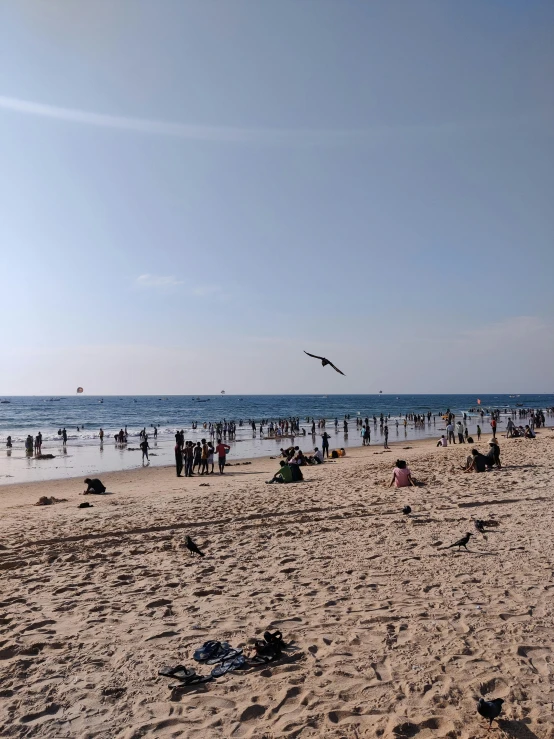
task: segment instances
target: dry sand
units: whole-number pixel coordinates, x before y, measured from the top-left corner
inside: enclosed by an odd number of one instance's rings
[[[375,447],[353,450],[346,459],[305,471],[306,483],[284,486],[263,484],[279,463],[262,459],[229,468],[225,477],[177,479],[172,469],[145,469],[102,476],[113,496],[82,498],[80,479],[1,488],[0,609],[0,736],[5,737],[206,737],[458,737],[462,739],[487,736],[487,723],[476,714],[476,699],[482,695],[505,698],[504,718],[490,736],[548,739],[554,737],[552,670],[553,606],[553,500],[554,433],[544,430],[536,441],[500,439],[504,470],[464,476],[458,469],[469,447],[437,449],[432,442],[401,444],[388,454]],[[293,646],[283,662],[228,675],[198,688],[173,692],[157,671],[164,664],[192,664],[192,649],[208,639],[226,640],[245,649],[268,628],[280,629]],[[395,456],[406,458],[416,476],[427,480],[426,488],[395,490],[386,487]],[[496,519],[500,525],[491,534],[472,538],[469,553],[443,548],[472,528],[476,518]],[[191,558],[182,543],[187,532],[207,551],[205,559]],[[44,508],[30,505],[42,494],[69,500]],[[407,502],[415,512],[407,519],[400,510]],[[92,510],[77,509],[84,499],[94,503]]]

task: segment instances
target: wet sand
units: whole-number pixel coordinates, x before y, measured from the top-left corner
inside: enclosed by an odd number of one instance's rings
[[[465,739],[487,736],[487,723],[476,714],[475,702],[482,695],[506,699],[504,714],[494,737],[554,739],[552,553],[554,432],[542,429],[535,441],[499,439],[504,468],[480,475],[465,475],[459,470],[469,447],[438,448],[430,441],[403,443],[388,452],[376,447],[352,449],[346,458],[306,470],[303,485],[265,485],[279,462],[265,458],[228,468],[227,475],[177,479],[172,468],[129,470],[101,475],[112,495],[81,497],[82,481],[70,479],[2,487],[0,552],[0,735],[8,737],[217,737],[447,737]],[[280,629],[292,647],[281,662],[232,674],[197,688],[174,692],[157,672],[163,664],[192,664],[192,650],[208,639],[226,640],[245,649],[268,628]],[[426,487],[397,490],[387,487],[396,456],[404,458]],[[472,528],[476,517],[494,520],[500,525],[484,537],[476,532],[467,552],[444,548]],[[207,552],[204,559],[190,557],[183,543],[187,533]],[[45,508],[32,506],[41,494],[68,500]],[[413,506],[410,518],[400,513],[404,504]],[[95,506],[89,510],[77,508],[86,499]]]

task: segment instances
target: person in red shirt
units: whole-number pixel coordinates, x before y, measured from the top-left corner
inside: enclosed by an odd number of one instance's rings
[[[223,444],[221,439],[218,439],[218,443],[216,447],[216,451],[218,455],[218,459],[219,473],[223,475],[226,459],[226,453],[230,450],[230,446],[226,444]]]
[[[493,438],[495,439],[496,437],[497,423],[495,418],[493,417],[490,423],[492,430]]]

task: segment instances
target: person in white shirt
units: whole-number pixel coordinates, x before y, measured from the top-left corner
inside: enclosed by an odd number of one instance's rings
[[[439,446],[446,447],[448,444],[448,442],[445,436],[443,435],[442,435],[437,444],[437,448]]]
[[[461,422],[458,422],[456,426],[456,432],[458,436],[458,440],[460,444],[464,444],[464,436],[463,427]]]
[[[446,428],[447,434],[447,441],[454,444],[455,443],[454,432],[454,427],[452,423],[449,423]]]
[[[324,460],[322,451],[321,451],[316,447],[315,449],[314,447],[314,453],[313,458],[315,461],[316,459],[318,464],[323,463]]]

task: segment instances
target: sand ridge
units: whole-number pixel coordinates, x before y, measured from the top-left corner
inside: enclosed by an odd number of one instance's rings
[[[505,698],[503,719],[493,737],[554,738],[552,671],[552,464],[554,460],[554,435],[545,429],[535,441],[500,439],[504,469],[480,475],[464,475],[458,470],[468,452],[468,446],[439,449],[427,441],[386,452],[374,447],[354,450],[345,459],[306,470],[303,485],[265,485],[278,462],[258,458],[252,465],[231,467],[227,476],[179,480],[171,469],[135,470],[103,476],[113,496],[81,498],[82,483],[69,480],[7,488],[2,499],[0,566],[0,735],[8,737],[268,737],[457,737],[465,739],[487,735],[485,721],[476,715],[475,702],[480,695]],[[192,650],[208,638],[224,639],[245,649],[268,628],[280,629],[293,646],[283,662],[235,673],[198,688],[172,692],[157,671],[163,664],[192,664]],[[387,488],[392,463],[400,454],[427,486],[399,491]],[[500,526],[485,537],[475,532],[467,553],[443,548],[470,530],[476,517],[496,519]],[[188,532],[206,552],[205,559],[191,558],[183,545]],[[29,505],[43,494],[69,498],[68,502],[42,508]],[[401,514],[406,502],[414,509],[410,518]],[[76,506],[88,499],[95,507],[81,510]]]

